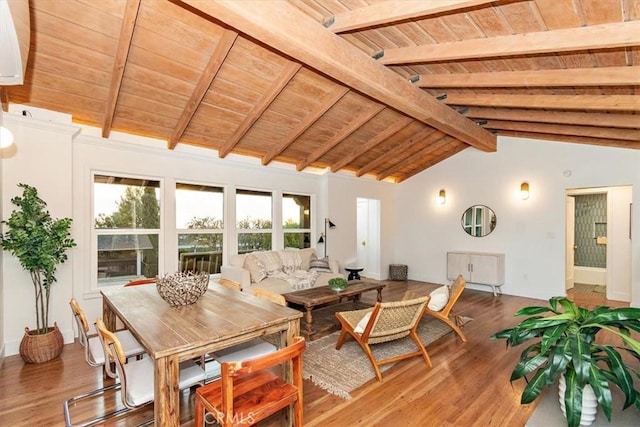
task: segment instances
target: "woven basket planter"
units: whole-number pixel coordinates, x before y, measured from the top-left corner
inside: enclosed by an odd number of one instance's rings
[[[58,357],[62,351],[64,343],[63,337],[56,323],[53,327],[49,327],[47,333],[43,334],[37,334],[36,331],[31,331],[25,327],[25,333],[19,347],[19,354],[26,363],[43,363]]]
[[[157,278],[156,284],[159,295],[171,306],[182,306],[195,303],[207,290],[209,281],[209,274],[205,272],[196,273],[190,272],[179,272],[166,275]]]

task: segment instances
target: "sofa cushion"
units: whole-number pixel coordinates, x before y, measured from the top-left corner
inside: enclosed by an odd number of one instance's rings
[[[263,263],[253,252],[245,257],[244,266],[249,271],[252,282],[259,282],[267,277],[266,269]]]
[[[266,271],[267,276],[270,276],[282,271],[283,264],[280,256],[277,251],[258,251],[253,253],[263,264]]]
[[[449,299],[449,290],[447,286],[441,286],[430,293],[431,298],[429,301],[428,306],[429,310],[437,312],[441,311],[446,305]]]
[[[333,272],[330,267],[328,257],[321,258],[317,258],[317,257],[314,253],[311,257],[309,271],[325,272],[329,273]]]
[[[302,260],[299,251],[291,250],[278,251],[282,261],[282,272],[289,274],[301,269]]]
[[[300,249],[299,252],[301,259],[301,265],[300,269],[305,270],[309,270],[311,257],[316,255],[315,249],[313,248],[303,248],[305,249]]]

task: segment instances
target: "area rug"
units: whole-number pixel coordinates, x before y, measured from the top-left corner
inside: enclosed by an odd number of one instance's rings
[[[351,399],[351,392],[375,377],[374,371],[369,360],[359,345],[353,340],[346,341],[340,350],[334,349],[340,332],[336,332],[332,334],[314,341],[308,342],[303,358],[303,377],[330,393],[346,399]],[[454,333],[452,329],[442,322],[433,318],[425,317],[420,324],[418,335],[429,352],[428,345],[447,334]],[[383,359],[397,355],[416,351],[416,347],[411,339],[408,337],[401,340],[373,345],[372,351],[376,359]],[[381,373],[390,368],[394,364],[388,364],[380,367]],[[463,316],[464,323],[468,323],[471,319]]]

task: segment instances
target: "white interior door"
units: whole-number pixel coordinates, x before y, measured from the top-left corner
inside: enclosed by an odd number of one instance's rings
[[[380,280],[382,277],[380,263],[380,238],[381,204],[380,200],[375,199],[357,198],[357,234],[356,238],[357,256],[357,263],[364,269],[361,274],[366,277]]]
[[[361,274],[366,275],[368,263],[367,243],[369,239],[368,234],[369,225],[368,200],[361,198],[357,198],[357,234],[356,238],[357,244],[357,261],[358,267],[362,267],[366,270]]]
[[[566,273],[565,276],[565,289],[572,289],[574,285],[574,252],[576,248],[575,245],[575,198],[571,196],[566,196],[566,233],[565,266]]]

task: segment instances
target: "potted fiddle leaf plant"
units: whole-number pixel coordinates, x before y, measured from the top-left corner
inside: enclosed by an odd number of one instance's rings
[[[549,306],[533,306],[520,309],[515,316],[529,316],[514,327],[492,334],[491,339],[504,339],[508,348],[530,343],[523,351],[511,375],[510,382],[523,378],[528,382],[521,395],[521,404],[530,403],[538,397],[545,386],[550,386],[559,380],[559,398],[561,407],[564,411],[568,426],[575,427],[593,422],[598,405],[610,422],[612,413],[612,385],[620,389],[625,397],[624,410],[633,405],[640,410],[640,391],[634,387],[634,376],[638,378],[638,368],[640,364],[640,343],[631,335],[640,333],[640,308],[612,308],[601,306],[590,309],[580,307],[565,297],[554,297],[549,300]],[[605,331],[611,334],[605,344],[599,334]],[[588,399],[582,397],[593,392],[593,403],[585,405]],[[613,340],[619,341],[619,345],[607,344]],[[593,412],[587,415],[589,405]]]
[[[0,247],[8,251],[18,259],[23,269],[29,273],[34,289],[36,317],[36,329],[30,330],[26,328],[20,347],[20,354],[26,363],[40,363],[53,359],[61,353],[63,345],[63,337],[57,325],[49,326],[49,308],[51,288],[56,281],[56,267],[67,260],[67,250],[77,245],[70,235],[71,218],[53,219],[46,208],[46,204],[38,195],[37,188],[21,183],[17,185],[23,190],[22,195],[11,198],[11,203],[17,207],[6,221],[1,221],[7,230],[4,234],[0,233]]]

